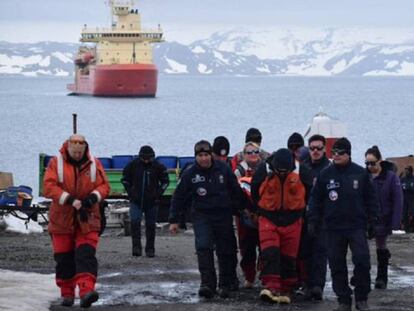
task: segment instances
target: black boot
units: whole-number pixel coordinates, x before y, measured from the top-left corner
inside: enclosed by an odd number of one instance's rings
[[[388,270],[389,260],[391,257],[391,255],[388,249],[377,249],[377,277],[375,283],[375,288],[380,289],[386,289],[388,280]]]
[[[237,279],[236,268],[234,264],[234,254],[217,254],[218,258],[219,272],[219,293],[221,298],[225,298],[229,297],[229,292],[232,288],[236,279]]]
[[[141,223],[139,222],[132,222],[132,220],[130,225],[131,229],[132,245],[132,255],[135,256],[141,256],[142,254],[141,235]]]
[[[154,257],[155,255],[155,245],[154,247],[155,241],[155,237],[156,233],[155,231],[156,227],[155,224],[151,224],[151,225],[146,224],[146,244],[145,248],[146,256],[149,257]]]
[[[205,250],[199,251],[197,253],[199,272],[200,270],[201,283],[199,293],[201,297],[209,298],[213,297],[216,291],[216,285],[217,281],[216,277],[216,273],[214,265],[214,254],[212,250]]]

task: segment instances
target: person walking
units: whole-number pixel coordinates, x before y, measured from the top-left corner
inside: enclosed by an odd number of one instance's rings
[[[240,266],[243,272],[245,278],[244,287],[248,289],[253,288],[256,276],[258,263],[257,264],[258,255],[258,251],[260,247],[257,223],[257,215],[251,212],[249,216],[244,214],[236,216],[236,220],[239,246],[241,257]],[[262,162],[259,155],[260,153],[260,148],[255,142],[247,142],[243,149],[243,160],[238,164],[236,169],[234,172],[245,194],[248,196],[249,202],[251,202],[251,195],[250,191],[252,178],[254,175],[256,170]]]
[[[155,246],[156,224],[159,200],[169,183],[169,178],[165,166],[155,160],[155,153],[152,147],[145,145],[139,149],[138,157],[127,164],[123,171],[123,176],[121,181],[124,187],[127,192],[130,203],[131,234],[132,242],[132,256],[142,256],[141,231],[141,223],[143,212],[145,215],[145,231],[146,239],[145,252],[147,257],[155,257]]]
[[[282,148],[272,154],[257,170],[253,177],[251,190],[253,202],[257,208],[259,229],[259,234],[262,264],[261,279],[264,288],[260,293],[260,298],[268,302],[289,304],[291,300],[290,296],[293,288],[297,283],[296,265],[303,218],[303,212],[306,206],[307,185],[311,184],[302,173],[301,166],[295,165],[294,156],[288,149]]]
[[[169,220],[171,233],[176,234],[178,230],[178,216],[185,205],[189,194],[191,198],[191,208],[198,265],[201,278],[201,283],[198,293],[200,297],[211,298],[216,294],[217,279],[214,261],[214,250],[217,254],[219,271],[218,292],[220,297],[225,298],[229,297],[234,278],[234,253],[236,249],[232,214],[233,206],[241,206],[242,193],[236,178],[232,171],[224,162],[212,159],[212,147],[208,141],[202,140],[195,144],[194,149],[196,160],[195,164],[184,171],[180,181],[172,197]]]
[[[388,267],[391,254],[387,246],[387,242],[388,236],[392,234],[392,230],[399,230],[401,225],[402,212],[403,208],[403,194],[399,178],[392,170],[392,163],[382,160],[381,152],[377,146],[373,146],[366,151],[365,156],[365,165],[370,174],[378,196],[379,206],[379,217],[378,222],[375,228],[375,234],[377,261],[377,275],[375,283],[375,288],[380,289],[386,289],[388,281]]]
[[[51,236],[55,262],[56,283],[61,293],[61,306],[71,307],[74,303],[76,286],[79,288],[80,304],[81,308],[88,308],[99,299],[99,294],[95,289],[98,267],[96,256],[96,250],[99,240],[99,234],[101,227],[99,204],[106,198],[110,191],[110,187],[102,165],[99,160],[90,154],[89,146],[84,136],[75,134],[63,143],[58,155],[50,160],[44,178],[44,197],[52,199],[49,215],[49,222],[48,229]]]
[[[414,178],[413,171],[414,171],[412,166],[407,166],[404,171],[405,171],[405,175],[401,179],[401,183],[403,191],[403,226],[406,233],[413,232],[413,226],[414,204]]]
[[[337,140],[333,146],[333,164],[321,171],[313,188],[311,199],[312,203],[309,207],[308,220],[308,234],[314,237],[319,230],[325,230],[328,253],[328,257],[331,273],[333,289],[338,298],[338,307],[335,311],[352,311],[352,292],[348,280],[348,271],[346,258],[348,246],[351,250],[354,267],[355,300],[357,310],[370,310],[367,302],[370,289],[370,257],[367,238],[374,238],[374,227],[377,223],[378,205],[375,189],[366,170],[351,161],[351,142],[344,137]]]
[[[324,230],[320,230],[316,236],[310,237],[307,231],[307,216],[305,216],[305,223],[301,241],[301,250],[305,259],[305,268],[307,276],[305,280],[306,286],[306,298],[314,300],[322,300],[326,280],[327,264],[327,252],[325,240],[325,234]],[[311,156],[302,163],[309,168],[313,186],[316,182],[317,177],[322,170],[331,164],[325,153],[326,140],[324,136],[316,134],[308,138],[308,147]],[[313,203],[308,201],[308,206]]]

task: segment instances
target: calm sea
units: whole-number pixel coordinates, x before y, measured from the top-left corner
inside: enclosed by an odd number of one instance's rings
[[[0,78],[0,171],[14,172],[15,184],[27,184],[38,190],[38,153],[56,154],[62,143],[72,132],[72,113],[78,113],[78,130],[86,136],[90,144],[92,153],[97,156],[107,156],[125,154],[136,154],[141,144],[152,144],[157,154],[170,155],[192,155],[193,144],[200,139],[212,140],[215,136],[226,135],[231,143],[231,153],[238,151],[243,145],[245,132],[250,127],[258,127],[264,135],[263,146],[268,152],[286,146],[287,137],[294,131],[304,133],[313,117],[320,109],[347,124],[348,135],[353,145],[353,159],[359,163],[363,163],[363,154],[370,145],[377,144],[386,156],[400,156],[414,153],[414,78],[322,78],[274,77],[218,77],[160,76],[157,98],[126,99],[68,96],[65,87],[72,79],[60,78]]]

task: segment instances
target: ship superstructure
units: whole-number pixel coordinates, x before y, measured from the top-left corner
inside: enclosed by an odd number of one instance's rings
[[[75,83],[68,85],[68,89],[75,94],[86,94],[98,96],[156,96],[158,71],[152,60],[152,43],[164,41],[161,27],[146,30],[141,28],[141,19],[138,9],[133,8],[133,1],[109,1],[112,20],[111,27],[104,28],[96,27],[89,28],[86,24],[82,29],[80,41],[88,45],[81,46],[75,61]]]

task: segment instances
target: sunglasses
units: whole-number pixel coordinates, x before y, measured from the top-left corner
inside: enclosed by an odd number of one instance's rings
[[[256,154],[256,155],[260,153],[260,151],[256,149],[256,150],[245,151],[245,154],[250,155]]]
[[[77,140],[70,140],[70,143],[73,144],[85,145],[87,143],[85,141]]]
[[[378,161],[366,161],[365,164],[367,167],[370,166],[375,166],[376,165]]]
[[[322,146],[320,147],[316,146],[313,146],[308,148],[310,149],[308,150],[313,151],[321,151],[326,147]]]
[[[347,151],[342,149],[332,149],[332,154],[335,155],[339,155],[341,156],[347,153]]]

